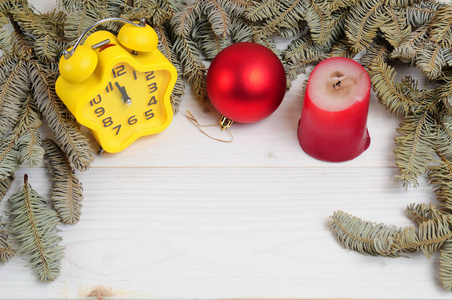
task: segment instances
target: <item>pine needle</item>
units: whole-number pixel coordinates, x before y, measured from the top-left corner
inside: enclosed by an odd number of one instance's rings
[[[63,256],[62,249],[60,245],[61,237],[57,235],[57,227],[59,220],[55,211],[49,208],[47,201],[34,190],[28,182],[28,176],[25,175],[23,187],[8,199],[8,206],[7,210],[10,220],[8,224],[9,233],[17,244],[17,252],[22,255],[26,255],[30,260],[30,265],[36,273],[40,281],[50,282],[56,279],[60,272],[61,261]]]

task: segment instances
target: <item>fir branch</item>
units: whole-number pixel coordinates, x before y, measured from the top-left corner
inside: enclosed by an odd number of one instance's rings
[[[38,130],[41,124],[40,115],[36,107],[31,95],[30,93],[22,107],[21,112],[19,117],[19,121],[13,131],[18,137],[17,143],[18,151],[18,158],[20,163],[28,166],[29,167],[35,167],[42,159],[44,154],[44,150],[41,146],[41,139]]]
[[[285,61],[289,61],[294,62],[301,61],[307,64],[320,61],[326,58],[326,54],[324,52],[321,47],[317,46],[312,39],[308,36],[303,36],[298,39],[292,41],[289,45],[285,51],[283,51],[282,56]]]
[[[173,47],[174,51],[176,52],[181,62],[182,67],[184,76],[188,82],[192,84],[196,99],[203,102],[207,102],[206,81],[206,69],[200,57],[196,44],[190,38],[176,35],[174,36]]]
[[[348,42],[348,38],[344,38],[334,43],[328,56],[329,57],[344,57],[352,59],[356,56],[357,53],[353,51],[352,50]]]
[[[408,6],[412,6],[420,2],[422,0],[385,0],[387,5],[397,8],[405,8]]]
[[[442,211],[448,214],[452,214],[452,179],[450,175],[452,172],[452,161],[444,156],[441,152],[437,152],[440,158],[440,164],[436,165],[432,165],[428,167],[427,174],[428,181],[432,186],[437,199],[441,206]]]
[[[27,34],[14,18],[14,15],[11,13],[9,11],[7,15],[13,28],[13,31],[10,37],[10,41],[12,42],[13,54],[20,59],[28,61],[33,58],[34,51],[33,47],[35,40],[31,34]],[[15,6],[14,11],[27,10],[29,6]]]
[[[383,2],[379,0],[371,0],[367,1],[364,1],[355,6],[351,7],[349,15],[346,22],[346,33],[352,45],[352,49],[357,52],[360,52],[368,48],[372,41],[377,35],[379,28],[385,24],[385,18],[381,16],[384,14],[383,7]]]
[[[340,211],[333,213],[333,229],[339,242],[346,248],[365,254],[395,257],[399,256],[405,252],[412,252],[420,250],[429,258],[432,254],[440,249],[442,245],[452,238],[452,234],[447,217],[441,214],[437,214],[435,219],[429,219],[419,224],[417,229],[412,226],[401,228],[368,222]]]
[[[212,27],[213,32],[221,39],[225,39],[230,36],[231,21],[229,16],[225,9],[221,6],[217,0],[209,0],[211,1],[206,1],[204,5],[203,4],[203,9],[206,15],[207,20],[209,21]]]
[[[269,36],[273,34],[278,33],[281,28],[294,28],[299,26],[299,24],[303,24],[307,9],[307,4],[305,1],[301,0],[290,1],[286,0],[287,1],[281,1],[278,5],[278,12],[274,14],[272,18],[267,18],[263,26],[259,30],[259,35],[265,36]]]
[[[439,278],[441,283],[444,288],[450,292],[452,291],[452,240],[448,240],[448,241],[444,243],[440,250],[439,263]]]
[[[339,13],[332,15],[327,10],[326,2],[321,2],[319,3],[314,0],[308,0],[309,5],[306,10],[304,17],[310,29],[312,40],[317,44],[324,47],[330,47],[333,41],[339,39],[341,34],[344,32],[345,19],[346,13]]]
[[[242,16],[249,7],[253,4],[253,0],[217,0],[219,4],[223,7],[223,9],[231,15],[234,16]]]
[[[95,9],[91,9],[88,5],[84,5],[79,7],[77,6],[73,7],[72,13],[67,16],[65,25],[64,30],[64,35],[66,40],[70,41],[74,41],[86,30],[93,24],[101,19],[98,13]]]
[[[180,11],[179,7],[173,2],[175,1],[167,0],[157,0],[156,3],[159,8],[163,11],[165,12],[164,15],[169,17],[167,19],[163,18],[160,18],[153,23],[155,25],[162,25],[167,22],[170,22],[171,18],[175,15],[174,14]]]
[[[253,22],[264,21],[275,16],[277,11],[279,10],[280,1],[276,0],[263,0],[259,1],[253,1],[251,6],[248,7],[245,12],[244,15],[245,18]]]
[[[231,39],[233,43],[246,42],[257,42],[260,38],[259,34],[258,29],[254,27],[252,23],[248,20],[243,18],[233,17],[232,22]]]
[[[405,88],[406,86],[395,83],[396,70],[390,66],[380,57],[372,60],[369,66],[369,74],[373,88],[376,93],[380,103],[392,114],[402,116],[406,116],[410,113],[417,110],[419,106],[419,104],[411,99],[408,95],[410,91]]]
[[[175,14],[171,21],[172,28],[174,28],[176,34],[180,36],[185,36],[189,35],[190,31],[194,26],[196,21],[200,18],[202,11],[201,1],[195,0],[194,3],[188,6],[182,11]]]
[[[300,21],[297,27],[287,27],[279,28],[279,34],[281,37],[288,38],[298,37],[304,34],[309,27],[308,26],[307,22],[303,21]]]
[[[392,251],[401,252],[405,252],[422,251],[427,258],[430,258],[432,254],[440,249],[442,245],[452,238],[452,231],[449,225],[449,222],[446,216],[440,214],[434,219],[430,219],[420,224],[417,230],[413,227],[408,227],[403,230],[393,245]]]
[[[80,126],[69,112],[62,102],[58,98],[54,89],[55,78],[55,74],[37,61],[32,61],[29,66],[30,79],[33,84],[32,89],[33,95],[39,109],[45,117],[59,144],[67,155],[69,159],[75,166],[79,170],[84,170],[88,169],[93,159],[89,143],[87,139],[80,130]]]
[[[391,58],[398,58],[411,60],[414,59],[418,52],[422,49],[424,45],[427,41],[428,37],[429,26],[425,25],[420,27],[411,33],[403,40],[401,44],[394,49],[391,54]]]
[[[437,92],[439,100],[445,105],[445,107],[451,116],[452,114],[452,74],[450,73],[449,73],[442,77],[442,81],[438,83],[438,84]]]
[[[19,254],[27,255],[30,259],[30,265],[34,270],[41,281],[50,282],[57,278],[60,272],[61,261],[63,256],[62,249],[60,245],[61,237],[57,235],[57,227],[59,220],[55,211],[49,208],[47,201],[34,190],[28,182],[28,176],[25,174],[23,187],[8,199],[8,207],[7,209],[10,220],[8,227],[10,233],[17,244],[17,250]]]
[[[421,224],[430,220],[436,220],[440,218],[441,211],[437,210],[431,203],[429,204],[412,204],[408,205],[405,212],[406,212],[407,217],[411,220],[418,226]]]
[[[290,79],[295,79],[300,73],[304,73],[306,66],[312,63],[316,63],[322,60],[327,58],[327,56],[320,46],[315,45],[310,36],[303,36],[299,38],[292,41],[287,48],[287,49],[283,51],[282,56],[287,74]]]
[[[396,257],[400,255],[398,251],[394,251],[394,240],[401,234],[401,229],[397,227],[384,225],[361,220],[361,219],[348,214],[341,211],[333,212],[332,221],[332,227],[337,239],[345,248],[362,253],[362,254],[377,255]]]
[[[3,25],[4,26],[9,23],[9,20],[7,16],[1,12],[0,13],[0,50],[2,50],[4,54],[3,53],[3,57],[8,56],[13,54],[12,44],[10,39],[10,35],[8,31],[8,30],[3,29]]]
[[[171,101],[172,107],[174,112],[178,111],[181,102],[181,98],[184,93],[185,86],[185,82],[184,82],[180,64],[173,50],[173,46],[167,31],[166,27],[160,26],[154,26],[154,30],[156,31],[159,41],[158,48],[171,63],[176,69],[177,73],[177,80],[172,92],[171,97]]]
[[[391,52],[388,44],[384,41],[379,42],[375,41],[373,41],[368,50],[364,53],[360,60],[361,64],[367,69],[375,62],[376,63],[380,62],[381,63],[382,61],[387,64],[389,60],[390,56],[390,52]]]
[[[202,19],[198,21],[193,29],[193,33],[192,34],[196,43],[198,44],[205,55],[207,59],[211,60],[216,57],[219,52],[230,44],[229,39],[222,38],[215,34],[209,23],[206,19]]]
[[[15,56],[11,55],[3,55],[0,60],[0,82],[5,82],[3,81],[7,80],[11,73],[14,68],[17,67],[18,61],[18,60]]]
[[[437,12],[434,16],[431,23],[430,40],[435,43],[439,44],[444,47],[452,47],[452,8],[451,4],[446,6],[443,6],[439,8]]]
[[[120,17],[131,20],[136,20],[145,19],[153,26],[162,26],[165,22],[170,21],[172,17],[175,13],[179,11],[171,2],[165,0],[155,1],[139,0],[133,2],[133,6],[127,4],[124,8],[124,12]]]
[[[27,9],[30,5],[28,2],[28,0],[0,0],[0,11],[6,14],[14,10],[21,9]]]
[[[25,99],[30,90],[30,83],[27,72],[27,63],[24,61],[19,61],[10,72],[8,77],[0,83],[0,137],[9,132],[18,121],[20,109],[23,99]]]
[[[276,46],[275,42],[272,38],[268,37],[262,36],[257,28],[249,21],[243,18],[233,18],[232,24],[231,39],[233,43],[246,42],[252,42],[257,43],[266,47],[270,49],[281,59],[281,54],[279,50]]]
[[[417,177],[424,173],[432,160],[432,142],[429,133],[435,125],[435,121],[430,110],[426,109],[421,115],[410,115],[406,117],[397,130],[400,135],[395,138],[396,146],[394,152],[396,159],[396,164],[399,169],[399,175],[395,175],[395,180],[402,183],[406,187],[412,184],[416,187],[418,184]]]
[[[442,69],[447,63],[444,55],[445,53],[444,48],[440,47],[439,45],[428,42],[423,45],[422,51],[418,51],[416,57],[415,63],[418,68],[426,74],[429,79],[435,79],[443,75]]]
[[[358,4],[364,0],[331,0],[326,3],[329,5],[328,8],[330,11],[335,11],[342,8],[350,8],[350,7]]]
[[[6,195],[9,192],[11,185],[15,178],[14,173],[11,173],[7,175],[3,177],[4,178],[0,180],[0,205],[2,201],[2,200]]]
[[[83,8],[86,8],[87,10],[91,10],[98,6],[99,6],[99,2],[105,2],[102,0],[92,0],[88,1],[84,0],[58,0],[58,6],[59,6],[71,13],[79,10]]]
[[[67,48],[67,42],[64,36],[64,26],[66,19],[66,14],[60,11],[53,10],[55,11],[48,13],[40,15],[43,23],[51,24],[51,34],[44,32],[37,32],[35,35],[36,40],[34,44],[34,48],[36,56],[43,61],[53,62],[58,60],[60,55],[63,50]]]
[[[164,7],[156,3],[156,1],[134,1],[133,6],[133,11],[142,13],[142,17],[137,18],[135,15],[135,19],[139,19],[143,17],[149,20],[150,24],[154,26],[161,25],[167,21],[171,20],[171,18],[175,12],[172,6],[169,5],[168,1],[158,1],[162,4],[166,6]]]
[[[435,138],[434,142],[435,146],[435,150],[439,157],[444,157],[448,159],[452,160],[452,115],[445,109],[445,105],[440,103],[440,112],[437,117],[438,121],[438,125],[435,129]]]
[[[3,264],[7,262],[15,255],[15,251],[9,243],[8,240],[8,235],[4,229],[4,225],[1,221],[1,217],[0,220],[0,264]]]
[[[76,176],[66,156],[59,146],[53,141],[49,139],[43,140],[43,146],[45,150],[45,161],[49,172],[52,176],[52,180],[53,182],[51,191],[52,199],[54,202],[54,207],[60,219],[67,224],[76,224],[80,219],[83,195],[82,190],[82,185]]]
[[[10,135],[1,140],[0,146],[0,180],[4,180],[10,176],[14,172],[19,168],[19,162],[17,158],[18,156],[18,151],[16,146],[16,142],[17,138],[15,135]]]
[[[400,11],[395,9],[391,6],[387,6],[384,11],[386,18],[386,22],[379,28],[383,32],[386,39],[392,46],[396,47],[400,45],[404,39],[408,37],[411,32],[411,26],[407,22],[405,15]]]
[[[417,3],[412,6],[406,8],[407,23],[413,26],[420,27],[429,24],[433,18],[436,14],[439,7],[445,5],[439,2],[427,1],[423,1],[418,3]]]

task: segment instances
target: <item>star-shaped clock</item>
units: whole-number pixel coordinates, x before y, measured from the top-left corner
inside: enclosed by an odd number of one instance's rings
[[[157,48],[157,36],[154,30],[147,25],[126,24],[121,29],[117,37],[108,31],[98,31],[90,35],[82,45],[74,51],[71,57],[67,58],[63,56],[60,61],[60,76],[56,83],[56,92],[79,122],[91,130],[94,136],[104,150],[112,153],[122,151],[140,137],[160,132],[168,127],[172,120],[173,113],[170,101],[170,95],[176,81],[177,73],[174,67]]]

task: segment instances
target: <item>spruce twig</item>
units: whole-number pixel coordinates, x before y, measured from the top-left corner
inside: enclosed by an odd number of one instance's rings
[[[45,150],[45,161],[53,182],[51,190],[53,205],[61,220],[67,224],[76,224],[80,219],[82,206],[81,202],[83,198],[82,189],[82,184],[75,175],[70,163],[63,151],[53,140],[47,139],[43,141],[43,146]]]
[[[15,254],[15,251],[9,243],[8,240],[8,235],[4,229],[4,222],[3,224],[0,217],[0,264],[3,264],[10,260]]]
[[[61,260],[63,256],[63,249],[59,244],[62,238],[57,234],[58,230],[56,226],[60,223],[55,211],[49,208],[47,201],[34,190],[28,182],[28,176],[25,174],[23,187],[8,199],[8,206],[7,210],[10,220],[8,224],[9,233],[17,244],[17,252],[30,258],[30,265],[34,270],[41,281],[50,282],[56,279],[60,272]]]

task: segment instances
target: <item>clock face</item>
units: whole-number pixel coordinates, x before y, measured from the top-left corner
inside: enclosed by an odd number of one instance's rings
[[[151,70],[147,72],[141,72],[137,70],[125,63],[119,63],[111,69],[110,77],[105,87],[87,103],[83,109],[83,114],[87,122],[92,124],[88,127],[97,128],[95,135],[102,135],[105,140],[108,141],[108,147],[115,148],[125,144],[129,144],[130,139],[134,140],[141,135],[137,134],[146,131],[149,133],[154,129],[156,133],[162,130],[162,126],[166,128],[168,119],[172,117],[172,111],[165,107],[164,94],[169,82],[170,76],[166,70]]]

